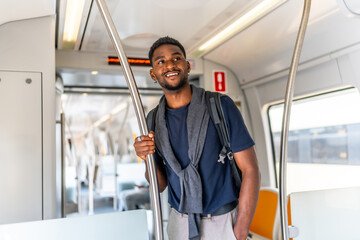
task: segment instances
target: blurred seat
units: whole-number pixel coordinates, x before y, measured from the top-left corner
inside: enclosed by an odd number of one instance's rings
[[[278,222],[277,211],[278,213],[278,190],[274,188],[261,188],[260,190],[258,202],[254,217],[252,222],[250,228],[251,239],[279,239],[274,236],[278,233],[273,232],[276,230],[277,231],[275,226],[275,222]]]
[[[122,204],[123,202],[122,209],[123,210],[128,211],[126,210],[145,209],[150,209],[150,193],[148,187],[145,187],[145,188],[126,190],[120,193],[120,197]]]
[[[133,189],[135,188],[135,182],[133,181],[125,181],[127,182],[123,182],[119,183],[119,192],[126,190]]]
[[[129,210],[142,209],[150,209],[150,195],[148,185],[149,184],[145,181],[141,181],[139,185],[135,184],[135,182],[131,181],[127,181],[129,182],[121,182],[119,185],[119,208],[121,211],[125,210],[125,211]]]
[[[250,239],[259,240],[266,240],[270,239],[274,240],[278,240],[282,239],[281,234],[280,218],[279,203],[279,194],[278,189],[269,187],[265,187],[260,189],[259,197],[257,206],[253,220],[250,227]],[[288,220],[288,224],[291,225],[291,223],[290,198],[287,204]]]

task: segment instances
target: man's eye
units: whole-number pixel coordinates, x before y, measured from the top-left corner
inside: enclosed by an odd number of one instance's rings
[[[181,60],[179,59],[181,58],[177,57],[173,59],[175,60],[173,61],[176,61]]]
[[[164,63],[164,62],[165,61],[161,60],[159,61],[158,62],[159,66],[160,65]]]

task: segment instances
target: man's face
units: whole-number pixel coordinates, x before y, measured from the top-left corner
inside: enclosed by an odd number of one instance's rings
[[[170,44],[164,44],[159,47],[154,51],[152,59],[153,67],[150,71],[151,79],[158,81],[162,88],[167,90],[174,91],[181,89],[188,81],[188,74],[190,71],[190,64],[186,60],[181,50],[178,46]]]

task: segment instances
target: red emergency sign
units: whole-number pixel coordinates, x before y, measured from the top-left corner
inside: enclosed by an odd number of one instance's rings
[[[226,92],[226,83],[225,72],[223,71],[214,71],[214,83],[215,91],[218,92]]]

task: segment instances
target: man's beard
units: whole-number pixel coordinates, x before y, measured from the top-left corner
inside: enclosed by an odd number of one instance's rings
[[[181,89],[187,82],[187,79],[184,75],[183,79],[182,77],[178,84],[174,86],[169,84],[168,83],[166,80],[163,82],[159,81],[160,86],[165,89],[171,91],[176,91]]]

